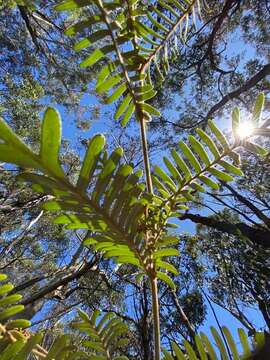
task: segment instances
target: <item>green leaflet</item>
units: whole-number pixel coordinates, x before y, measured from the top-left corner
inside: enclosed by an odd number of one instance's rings
[[[179,145],[179,147],[182,151],[184,155],[190,163],[192,167],[193,167],[197,174],[198,173],[201,171],[201,167],[198,161],[192,152],[189,148],[184,142],[180,142]]]
[[[170,351],[165,350],[167,349],[162,348],[162,352],[164,356],[164,360],[174,360],[173,356],[168,352]]]
[[[164,9],[168,10],[171,14],[177,18],[179,17],[179,14],[170,6],[162,0],[158,0],[158,2]]]
[[[109,208],[110,208],[112,204],[116,197],[117,196],[121,193],[122,188],[125,184],[127,182],[127,178],[132,174],[133,170],[131,166],[129,165],[121,165],[116,173],[114,178],[110,185],[110,188],[107,196],[105,200],[104,201],[104,207]]]
[[[128,106],[128,107],[125,114],[124,115],[122,121],[121,119],[121,124],[123,127],[126,126],[126,125],[130,119],[133,114],[135,110],[135,104],[131,103]]]
[[[177,152],[173,149],[171,152],[172,156],[174,159],[176,163],[179,170],[183,172],[186,181],[188,181],[192,176],[192,175],[187,165],[183,159],[179,156]]]
[[[266,156],[268,153],[268,151],[259,145],[248,141],[245,141],[244,144],[245,149],[246,149],[251,152],[257,155],[264,156]]]
[[[105,137],[102,135],[97,135],[92,138],[87,150],[80,173],[77,183],[77,187],[81,189],[82,191],[86,189],[92,176],[93,176],[99,157],[100,154],[104,147],[105,143]]]
[[[97,181],[93,192],[93,196],[92,197],[95,202],[98,202],[101,197],[105,192],[109,183],[110,183],[111,177],[115,171],[118,165],[123,154],[123,152],[122,148],[117,148],[111,155],[107,161],[106,161]]]
[[[111,62],[102,67],[102,68],[97,76],[96,88],[101,87],[103,82],[107,79],[107,77],[113,73],[116,69],[119,64],[119,61],[113,61],[115,62]]]
[[[189,136],[189,140],[193,149],[199,156],[206,166],[210,165],[210,160],[207,153],[204,148],[196,138],[191,135]]]
[[[265,336],[264,332],[256,332],[254,338],[255,336],[255,341],[258,346],[261,347],[264,345],[265,340]]]
[[[221,337],[214,327],[211,327],[211,332],[214,338],[221,355],[222,359],[227,360],[229,360],[225,345],[224,345],[223,341]]]
[[[217,190],[219,189],[219,185],[211,179],[209,177],[202,175],[198,177],[200,178],[199,179],[210,188],[213,190]]]
[[[244,351],[244,356],[250,356],[251,354],[251,352],[248,337],[244,330],[240,328],[238,329],[238,333],[241,343],[242,347]]]
[[[27,320],[23,319],[15,319],[17,320],[12,320],[7,323],[6,328],[7,330],[16,329],[22,329],[27,328],[31,326],[31,322]]]
[[[212,132],[213,133],[220,144],[224,149],[229,149],[230,147],[230,146],[225,136],[216,126],[214,122],[210,120],[208,123],[208,125]]]
[[[83,344],[83,346],[90,348],[98,352],[105,353],[105,351],[100,342],[89,341],[85,341],[81,344]]]
[[[154,254],[154,258],[156,259],[167,256],[179,256],[179,251],[176,249],[170,248],[165,249],[157,250]]]
[[[38,156],[30,151],[29,149],[4,121],[4,120],[0,118],[0,161],[8,163],[12,163],[17,165],[23,168],[31,168],[40,169],[41,165],[39,162]]]
[[[211,360],[218,360],[218,358],[214,349],[207,336],[202,332],[201,331],[200,336],[204,344],[206,349],[209,354]]]
[[[151,35],[155,38],[157,38],[163,40],[164,40],[164,36],[157,32],[152,29],[146,25],[136,20],[134,23],[134,25],[136,29],[140,35],[142,34],[146,36]]]
[[[157,188],[160,193],[161,193],[164,198],[168,198],[170,196],[170,192],[164,185],[156,176],[152,176],[152,179],[154,184]]]
[[[165,157],[164,156],[163,160],[167,168],[171,174],[174,179],[181,183],[182,181],[182,177],[178,170],[170,160]]]
[[[190,360],[198,360],[198,359],[195,352],[191,346],[188,341],[184,340],[183,342],[188,355]]]
[[[88,37],[83,39],[74,46],[74,50],[76,51],[80,51],[90,46],[99,40],[100,40],[111,34],[108,32],[110,31],[102,29],[104,30],[99,30],[95,32]]]
[[[157,266],[166,270],[174,274],[174,275],[178,275],[179,273],[177,269],[171,264],[164,261],[158,260],[156,262]]]
[[[75,24],[71,26],[64,31],[64,34],[68,36],[73,36],[78,33],[80,34],[81,33],[87,28],[91,28],[91,26],[101,21],[101,15],[94,15],[88,18],[88,19]]]
[[[264,107],[265,100],[265,96],[264,93],[261,93],[257,96],[253,111],[252,116],[252,122],[256,125],[254,126],[258,126],[261,120],[262,115],[262,111]]]
[[[220,160],[219,163],[219,165],[223,167],[226,170],[232,174],[239,176],[243,176],[244,175],[242,171],[240,171],[242,170],[224,160]]]
[[[7,305],[11,305],[15,303],[16,303],[22,299],[22,296],[19,294],[15,294],[7,296],[6,296],[0,299],[0,307],[3,307]],[[1,286],[0,288],[0,293],[1,293]],[[12,286],[11,290],[9,290],[10,292],[13,288]],[[0,294],[3,295],[4,293]]]
[[[197,183],[197,182],[194,181],[190,183],[189,186],[193,189],[200,192],[205,192],[205,191],[204,187]]]
[[[146,103],[143,103],[142,105],[142,109],[146,112],[150,114],[155,116],[159,116],[161,115],[159,111],[157,109],[150,105]]]
[[[234,180],[234,178],[230,175],[222,171],[215,168],[211,168],[210,167],[209,172],[215,176],[219,179],[226,182],[229,182]]]
[[[106,101],[109,105],[110,104],[117,100],[121,95],[123,95],[127,88],[125,83],[121,84],[106,100]]]
[[[196,131],[200,137],[201,139],[206,145],[209,149],[213,155],[215,159],[218,159],[220,155],[218,150],[215,144],[208,134],[207,134],[201,129],[197,128]]]
[[[56,6],[55,5],[55,10],[60,11],[66,11],[75,9],[86,6],[87,5],[89,5],[93,2],[90,0],[68,0],[64,1],[60,4]]]
[[[149,100],[155,96],[157,92],[156,90],[152,89],[151,90],[146,92],[142,94],[137,95],[137,98],[139,102],[143,102]]]
[[[235,108],[232,112],[232,129],[235,140],[239,138],[239,133],[240,117],[240,110],[239,108]]]
[[[100,94],[106,93],[107,92],[116,85],[122,80],[122,76],[118,74],[118,75],[113,76],[108,79],[101,84],[101,85],[96,87],[96,91]]]
[[[208,360],[208,357],[203,345],[201,338],[197,335],[195,337],[195,341],[196,347],[198,351],[201,358],[201,360]]]
[[[184,354],[178,345],[174,342],[170,343],[172,344],[172,347],[177,358],[177,360],[186,360],[186,358]]]
[[[176,191],[177,189],[176,185],[173,181],[160,167],[156,165],[154,168],[155,172],[165,183],[172,191]]]
[[[161,241],[159,241],[161,245],[174,245],[179,243],[179,238],[175,236],[164,236],[159,240]]]
[[[232,353],[233,357],[234,360],[239,360],[239,356],[236,345],[230,332],[226,326],[223,326],[222,329],[223,332],[229,345],[230,349]]]
[[[13,284],[9,283],[8,284],[2,285],[0,287],[0,295],[3,295],[13,290],[14,287]]]
[[[120,104],[116,111],[114,115],[114,118],[117,120],[126,110],[129,105],[129,102],[130,104],[132,98],[130,94],[126,95],[125,97]]]
[[[64,173],[59,163],[59,153],[61,142],[61,121],[60,116],[56,110],[52,108],[48,108],[45,113],[42,124],[41,138],[40,157],[42,161],[46,168],[50,169],[57,177],[64,178]]]
[[[94,52],[84,60],[81,62],[80,67],[85,68],[93,65],[100,60],[106,55],[113,51],[114,49],[115,48],[111,45],[107,45],[107,46],[102,47],[104,48],[94,50]]]
[[[132,256],[133,257],[129,256],[122,256],[122,255],[117,257],[117,263],[120,264],[127,264],[134,265],[140,268],[142,268],[142,266],[140,264],[139,260]]]
[[[4,320],[11,317],[16,314],[23,311],[24,307],[23,305],[15,305],[11,307],[0,312],[0,321]]]
[[[161,280],[167,284],[172,290],[176,290],[176,287],[172,279],[166,274],[162,272],[158,271],[157,274],[157,278]]]

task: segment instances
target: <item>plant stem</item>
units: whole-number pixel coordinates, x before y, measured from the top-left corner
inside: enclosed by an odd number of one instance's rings
[[[160,328],[159,307],[158,290],[157,283],[157,279],[155,276],[154,278],[150,278],[151,285],[152,299],[152,305],[153,321],[154,341],[154,360],[160,360],[161,347],[160,338]]]
[[[154,360],[160,360],[161,347],[160,340],[160,327],[159,308],[158,289],[156,276],[148,276],[151,284],[152,306],[153,322],[154,344]],[[151,175],[149,155],[147,139],[147,135],[146,122],[143,115],[140,113],[139,118],[140,122],[141,138],[143,154],[143,158],[144,162],[146,183],[148,192],[151,194],[153,193],[153,188]],[[146,232],[146,245],[148,242],[148,235]]]
[[[144,119],[143,118],[139,120],[141,121],[140,122],[141,138],[143,154],[144,163],[147,189],[149,193],[153,193],[153,188],[151,176],[150,164],[148,147],[147,140],[147,136],[146,131],[147,133],[146,127],[146,123]]]

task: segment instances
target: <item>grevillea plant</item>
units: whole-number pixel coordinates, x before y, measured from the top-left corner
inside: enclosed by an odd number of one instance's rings
[[[135,171],[132,166],[123,162],[123,149],[117,148],[109,155],[104,151],[105,139],[103,135],[96,135],[90,141],[76,182],[69,180],[62,167],[59,157],[61,141],[61,120],[57,110],[48,107],[43,119],[39,152],[33,152],[1,119],[0,126],[0,160],[27,170],[19,175],[19,180],[30,183],[34,191],[50,195],[50,200],[43,204],[43,209],[55,213],[55,223],[64,225],[68,229],[86,229],[92,234],[83,244],[120,264],[130,264],[136,267],[140,276],[148,280],[152,296],[153,331],[155,348],[154,359],[159,360],[161,356],[158,281],[163,281],[174,290],[175,286],[170,274],[177,274],[177,270],[170,262],[170,256],[179,256],[174,246],[177,238],[170,236],[171,219],[180,216],[194,200],[195,193],[203,193],[207,187],[218,192],[220,181],[229,182],[242,175],[238,150],[242,148],[264,156],[268,151],[251,141],[251,136],[241,139],[237,131],[240,121],[240,111],[236,108],[232,114],[233,140],[228,139],[213,121],[209,121],[206,129],[196,129],[196,135],[190,135],[187,142],[179,142],[178,147],[171,150],[171,155],[164,158],[164,166],[150,166],[147,142],[146,127],[152,116],[158,116],[160,112],[148,102],[156,95],[155,87],[164,79],[169,69],[169,62],[178,50],[178,43],[184,44],[190,28],[200,14],[200,0],[158,0],[156,5],[133,0],[67,0],[56,6],[59,11],[85,10],[85,19],[65,30],[67,35],[80,37],[75,47],[76,51],[90,52],[81,63],[81,67],[88,67],[96,64],[101,68],[97,76],[96,91],[100,94],[105,94],[108,103],[116,102],[115,120],[120,119],[124,127],[131,118],[136,119],[141,132],[144,171]],[[80,311],[81,322],[72,325],[90,336],[83,346],[92,350],[91,355],[83,350],[70,350],[66,337],[62,337],[49,351],[37,348],[41,335],[29,335],[29,339],[15,340],[10,344],[7,338],[13,339],[6,324],[1,327],[3,343],[8,354],[15,348],[18,354],[16,359],[24,359],[21,355],[33,350],[46,359],[71,359],[75,358],[104,359],[127,359],[117,352],[117,347],[125,344],[125,326],[113,314],[102,316],[96,311],[90,317]],[[207,337],[203,334],[197,336],[193,347],[186,341],[182,349],[173,343],[174,356],[164,350],[164,359],[218,359],[215,351]],[[254,128],[252,136],[269,136],[269,122],[262,123],[261,116],[265,97],[261,93],[256,100],[252,117]],[[223,359],[228,359],[227,351],[232,353],[235,359],[239,358],[238,350],[228,330],[224,327],[223,332],[230,347],[228,351],[217,331],[211,330]],[[239,335],[245,354],[249,354],[251,350],[246,334],[240,329]],[[14,359],[8,355],[3,359]]]
[[[0,274],[0,360],[24,360],[33,358],[41,360],[85,360],[128,360],[127,356],[121,355],[123,347],[127,345],[129,341],[125,336],[128,329],[126,325],[116,316],[112,312],[103,314],[100,310],[95,310],[90,316],[79,310],[77,319],[70,324],[73,330],[79,332],[79,345],[74,345],[70,333],[56,337],[48,349],[43,346],[43,333],[34,333],[26,329],[31,325],[29,321],[21,319],[12,320],[12,317],[17,316],[23,311],[24,306],[17,303],[22,299],[21,295],[12,293],[13,287],[11,283],[7,282],[7,278],[4,274]],[[208,337],[203,332],[195,336],[195,342],[196,348],[194,350],[188,341],[184,341],[182,349],[176,343],[172,343],[173,354],[163,349],[164,360],[189,360],[205,359],[218,360],[217,350],[223,359],[228,359],[229,353],[233,353],[234,359],[238,359],[243,356],[248,356],[252,354],[254,346],[259,347],[264,344],[264,333],[260,332],[255,333],[253,337],[253,344],[251,344],[246,333],[243,329],[238,329],[238,333],[241,344],[241,351],[236,344],[229,330],[223,326],[222,332],[225,337],[226,344],[222,337],[214,328],[210,328],[216,343],[216,349],[212,346]]]

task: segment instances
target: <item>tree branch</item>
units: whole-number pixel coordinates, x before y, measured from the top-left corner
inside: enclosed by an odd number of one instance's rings
[[[204,225],[209,227],[214,228],[219,231],[224,232],[228,234],[239,236],[240,232],[244,236],[248,238],[251,242],[257,245],[261,246],[265,248],[270,249],[270,232],[266,229],[259,229],[255,227],[252,227],[244,223],[240,222],[234,224],[227,222],[223,221],[219,221],[211,217],[206,217],[196,214],[187,213],[182,215],[179,219],[184,220],[188,219],[195,223]]]
[[[221,100],[210,109],[205,117],[200,123],[207,121],[216,112],[223,106],[226,104],[231,100],[239,97],[242,93],[247,91],[254,87],[258,83],[270,74],[270,63],[264,65],[262,69],[252,77],[242,86],[224,96]]]

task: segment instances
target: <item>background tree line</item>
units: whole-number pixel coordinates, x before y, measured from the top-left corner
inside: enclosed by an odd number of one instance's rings
[[[182,255],[176,265],[180,270],[179,279],[175,279],[177,286],[177,297],[165,286],[160,289],[161,295],[162,336],[164,342],[181,337],[191,340],[205,320],[211,304],[219,304],[252,333],[256,328],[245,312],[251,306],[260,311],[265,322],[265,329],[269,331],[270,321],[269,293],[270,210],[269,187],[269,157],[262,159],[250,154],[242,158],[245,176],[232,186],[224,183],[221,193],[210,192],[197,199],[197,206],[185,213],[179,221],[191,221],[197,225],[196,234],[181,236],[180,250]],[[146,285],[130,282],[129,269],[117,268],[110,262],[84,248],[81,241],[89,234],[76,231],[65,233],[61,226],[52,225],[48,215],[39,210],[39,205],[46,199],[35,194],[25,185],[18,186],[15,177],[19,170],[2,168],[0,194],[0,269],[9,275],[16,285],[15,290],[25,293],[26,317],[33,320],[37,327],[56,324],[80,304],[89,309],[100,307],[120,313],[126,312],[125,319],[131,324],[130,341],[136,354],[135,358],[148,359],[153,345],[150,321],[149,291]],[[166,150],[167,144],[174,144],[174,136],[186,129],[195,129],[198,124],[203,125],[209,117],[215,117],[224,123],[232,106],[237,104],[249,113],[256,94],[263,90],[266,95],[266,114],[269,109],[269,31],[270,5],[268,1],[229,0],[225,1],[208,1],[209,10],[204,13],[204,25],[199,24],[188,35],[187,46],[180,50],[172,65],[164,86],[160,87],[158,96],[154,101],[163,106],[165,116],[155,119],[150,125],[150,147],[152,158]],[[65,38],[62,31],[75,20],[64,20],[53,8],[54,1],[1,1],[1,28],[0,105],[1,113],[15,130],[33,145],[38,138],[39,116],[49,102],[60,104],[68,118],[77,128],[77,138],[71,142],[66,140],[63,145],[62,161],[71,178],[77,173],[80,162],[73,149],[83,150],[88,139],[88,129],[99,115],[99,103],[84,105],[83,96],[92,92],[91,84],[95,71],[82,72],[77,66],[80,56],[72,51],[73,40]],[[125,134],[110,118],[110,107],[106,116],[111,130],[109,147],[117,143],[124,147],[128,158],[137,166],[141,165],[139,139],[131,127]],[[132,313],[128,310],[132,302],[136,310]],[[78,11],[76,18],[85,16]],[[240,44],[236,52],[235,43]],[[38,310],[38,316],[31,318]]]

